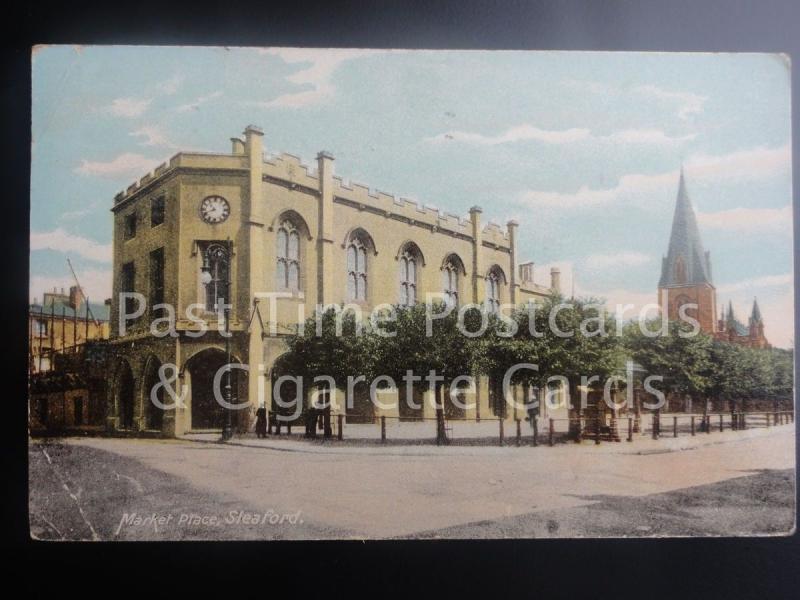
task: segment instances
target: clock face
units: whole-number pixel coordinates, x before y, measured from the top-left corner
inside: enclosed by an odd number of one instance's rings
[[[205,222],[212,224],[217,224],[226,220],[230,213],[230,207],[228,201],[224,198],[220,196],[209,196],[202,201],[200,207],[200,215]]]

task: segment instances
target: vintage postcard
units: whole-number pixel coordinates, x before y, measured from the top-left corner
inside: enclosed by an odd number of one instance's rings
[[[794,333],[790,63],[787,55],[120,46],[39,46],[32,48],[33,90],[29,319],[29,512],[31,537],[37,540],[155,540],[783,536],[795,531]]]

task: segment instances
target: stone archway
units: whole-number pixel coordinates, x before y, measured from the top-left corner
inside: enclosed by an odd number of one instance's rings
[[[190,430],[222,429],[225,417],[225,408],[218,402],[214,389],[214,380],[216,373],[228,363],[226,354],[223,350],[216,348],[208,348],[197,353],[188,360],[185,368],[188,373],[190,382]],[[233,388],[237,389],[237,369],[231,369],[231,381]],[[219,384],[219,392],[223,394],[224,380],[224,375]],[[230,361],[235,364],[241,362],[236,358],[232,356]]]
[[[133,429],[134,425],[135,399],[135,382],[132,370],[129,363],[125,360],[121,360],[118,370],[116,390],[117,398],[117,410],[119,421],[119,429]]]

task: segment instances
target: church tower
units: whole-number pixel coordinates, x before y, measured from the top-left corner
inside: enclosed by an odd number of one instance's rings
[[[662,267],[659,285],[659,298],[662,309],[665,305],[669,320],[680,320],[679,312],[682,305],[695,304],[697,308],[685,308],[684,314],[698,321],[702,332],[713,335],[717,330],[716,290],[712,282],[710,256],[703,248],[695,214],[686,189],[684,174],[681,167],[679,186],[667,255],[662,260]]]

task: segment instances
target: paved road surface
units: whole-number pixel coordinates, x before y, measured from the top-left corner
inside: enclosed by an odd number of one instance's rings
[[[268,447],[226,446],[186,440],[76,439],[30,442],[30,488],[31,535],[40,539],[257,539],[428,537],[539,537],[782,534],[794,527],[794,426],[784,426],[754,437],[721,436],[701,447],[682,451],[636,453],[635,445],[618,444],[528,448],[348,448],[346,453],[298,443]]]

